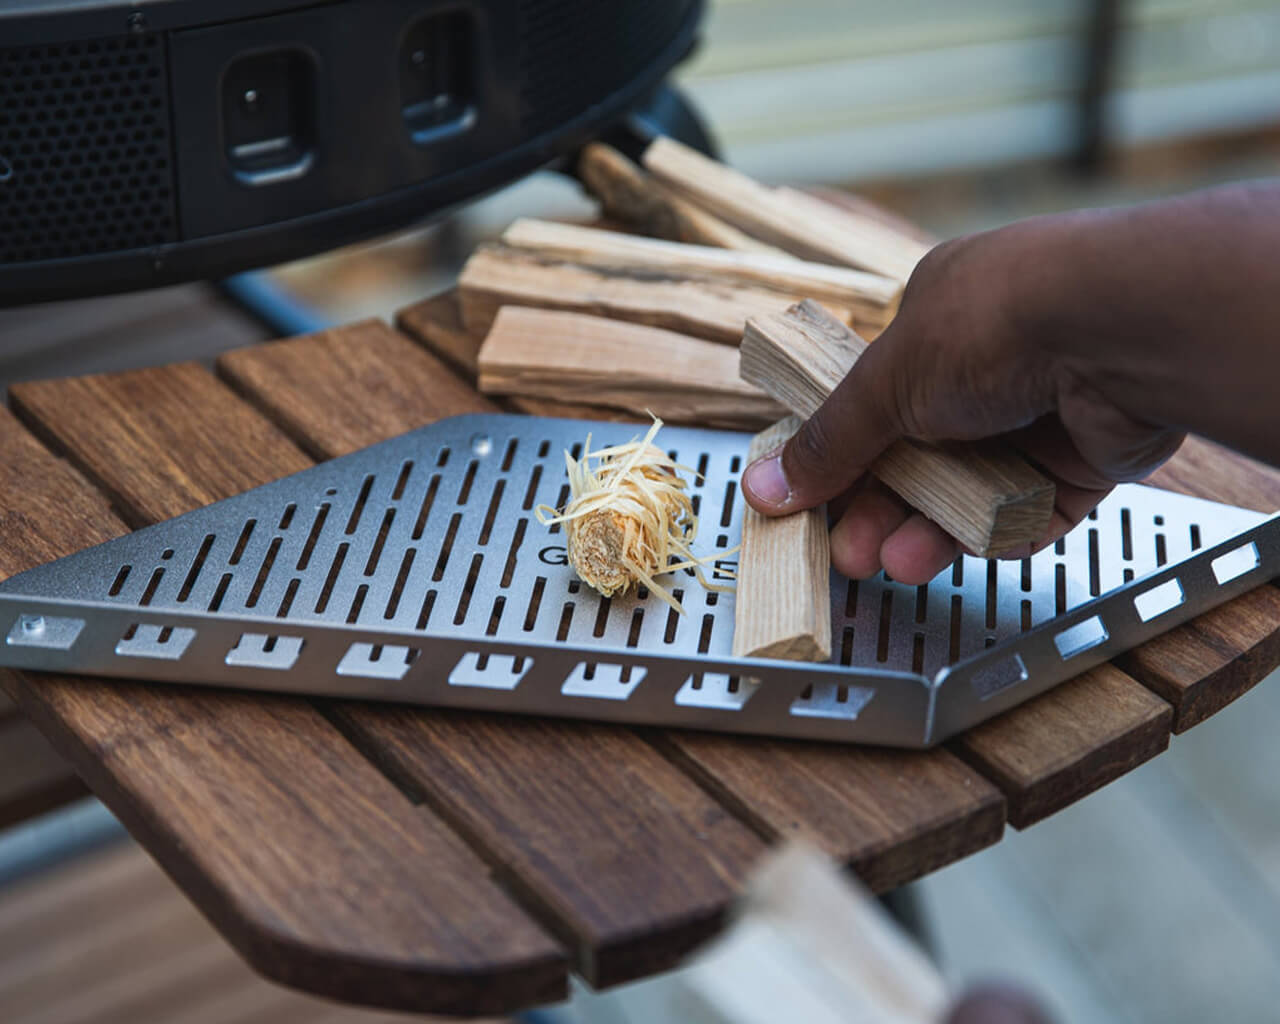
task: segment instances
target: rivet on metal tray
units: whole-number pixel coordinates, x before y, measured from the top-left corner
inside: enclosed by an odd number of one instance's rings
[[[478,457],[486,457],[492,452],[493,448],[492,439],[487,435],[482,434],[472,435],[471,442],[472,453]]]
[[[38,636],[43,634],[46,627],[45,617],[38,615],[32,616],[22,616],[20,619],[20,627],[23,634],[27,636]]]

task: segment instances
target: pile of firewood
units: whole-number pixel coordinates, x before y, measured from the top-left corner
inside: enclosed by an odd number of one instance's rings
[[[582,154],[578,174],[617,230],[531,220],[517,220],[496,244],[478,248],[463,268],[456,289],[403,312],[398,321],[490,394],[527,413],[595,418],[659,417],[667,422],[765,431],[752,446],[753,457],[781,443],[812,413],[894,315],[906,281],[931,244],[924,234],[870,204],[763,185],[672,140],[658,139],[644,152],[641,168],[605,145],[590,145]],[[941,447],[904,440],[890,447],[872,468],[878,478],[979,555],[999,554],[1039,538],[1047,528],[1054,501],[1053,484],[1011,450],[970,445]],[[769,522],[748,511],[744,523],[734,654],[826,660],[830,655],[825,509]]]
[[[779,403],[739,378],[737,350],[748,317],[781,313],[804,298],[815,300],[864,338],[874,338],[893,316],[907,275],[929,246],[924,238],[877,209],[839,206],[787,188],[769,188],[672,140],[660,139],[645,152],[643,169],[604,144],[587,146],[578,173],[617,230],[529,220],[515,221],[496,244],[479,247],[463,268],[457,289],[404,313],[402,326],[423,338],[492,395],[506,396],[516,408],[538,413],[560,413],[564,404],[596,406],[596,417],[652,413],[669,422],[744,429],[760,429],[786,413]]]

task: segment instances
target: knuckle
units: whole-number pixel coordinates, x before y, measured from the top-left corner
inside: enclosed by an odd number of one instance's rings
[[[829,430],[820,416],[816,415],[809,418],[793,438],[788,448],[792,464],[791,469],[798,478],[795,483],[808,482],[830,471],[833,454]]]

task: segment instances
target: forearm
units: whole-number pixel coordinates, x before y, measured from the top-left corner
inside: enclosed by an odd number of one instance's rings
[[[1010,292],[1024,334],[1052,347],[1063,371],[1077,375],[1138,419],[1201,433],[1265,459],[1280,463],[1280,406],[1275,397],[1280,374],[1280,182],[1221,188],[1125,209],[1081,212],[1024,222],[1009,228]]]

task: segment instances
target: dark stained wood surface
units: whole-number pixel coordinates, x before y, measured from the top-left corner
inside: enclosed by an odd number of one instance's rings
[[[749,741],[721,734],[670,732],[664,740],[674,757],[771,840],[804,836],[851,865],[860,878],[878,892],[894,888],[997,841],[1003,832],[1005,806],[996,788],[945,751],[924,752],[841,747],[818,743],[756,739]]]
[[[629,730],[595,730],[570,723],[546,723],[539,734],[494,726],[487,717],[416,712],[408,716],[355,703],[340,710],[362,736],[379,741],[379,756],[396,763],[395,779],[410,773],[414,795],[445,812],[468,835],[483,836],[484,857],[523,878],[534,901],[576,949],[579,968],[594,982],[607,983],[662,969],[711,933],[763,843]],[[273,447],[264,417],[203,370],[198,384],[186,367],[166,367],[67,383],[55,381],[20,389],[16,397],[34,420],[61,419],[50,428],[131,513],[151,521],[251,488],[279,455],[279,476],[297,470],[297,449],[281,436]],[[340,352],[331,342],[314,350],[293,342],[271,343],[241,354],[242,376],[246,357],[261,354],[266,364],[257,380],[278,372],[276,408],[296,410],[289,423],[313,422],[288,395],[305,393],[314,409],[328,410],[347,398],[378,402],[395,380],[443,368],[407,341],[412,358],[389,363],[367,346],[368,330],[356,327]],[[201,441],[208,436],[227,446],[252,437],[259,447],[238,481],[233,459],[196,494]],[[151,439],[152,476],[139,481],[133,474],[128,439],[140,430]],[[387,403],[379,415],[406,414],[405,428],[419,424],[445,389],[437,383],[413,408]],[[299,434],[308,446],[343,449],[330,424],[342,417],[318,420],[324,440]],[[125,397],[142,389],[151,396],[146,411],[127,416]],[[466,792],[448,767],[471,763],[474,789]],[[547,831],[547,814],[563,804],[560,833]],[[378,439],[363,423],[352,447]],[[66,414],[73,393],[75,413]]]
[[[468,332],[463,324],[457,292],[451,289],[399,311],[395,318],[397,326],[408,336],[416,340],[433,355],[447,363],[470,388],[475,389],[478,373],[478,354],[484,337]],[[523,396],[507,396],[488,399],[506,410],[553,418],[583,418],[606,421],[647,421],[615,407],[558,401],[553,399]]]
[[[454,832],[426,809],[416,808],[309,703],[292,699],[5,672],[0,681],[36,724],[75,764],[84,778],[253,965],[268,977],[333,997],[441,1012],[498,1010],[558,998],[566,982],[561,950],[490,879],[485,867]],[[0,411],[0,574],[7,575],[125,531],[103,497],[66,463],[52,456],[6,412]],[[106,467],[117,442],[134,452],[134,429],[156,425],[160,409],[181,410],[185,386],[224,390],[205,370],[176,366],[138,390],[136,379],[119,395],[95,379],[24,387],[33,419],[72,388],[75,398],[60,435],[85,442],[89,458]],[[132,508],[164,508],[175,492],[189,501],[200,477],[177,475],[167,491],[164,474],[148,463],[137,478],[147,500]],[[291,461],[306,460],[281,434],[264,429],[243,434],[244,443],[273,444]],[[188,454],[197,465],[207,464],[216,443],[193,438]],[[157,400],[157,407],[129,406],[126,395]],[[97,430],[99,419],[127,426],[123,433]],[[126,404],[105,410],[95,403],[109,396]],[[163,454],[153,441],[140,443],[149,458]],[[233,434],[223,431],[216,442],[234,451]],[[114,480],[118,497],[133,487],[124,477]],[[245,473],[261,472],[261,462],[249,458]]]
[[[1007,713],[966,732],[948,746],[998,785],[1007,794],[1009,823],[1022,829],[1065,807],[1167,749],[1173,710],[1166,702],[1111,665],[1102,665],[1044,694],[1024,706],[1035,714]]]
[[[946,752],[908,755],[928,781],[918,787],[901,781],[902,762],[871,751],[818,744],[807,745],[771,744],[734,739],[713,778],[702,780],[724,800],[739,808],[759,802],[791,806],[790,814],[834,856],[868,870],[868,882],[883,888],[908,880],[998,840],[1003,825],[1003,804],[994,788]],[[365,400],[374,402],[383,389],[377,376],[399,373],[397,366],[370,361],[360,373],[352,374],[344,360],[318,360],[307,347],[289,341],[247,350],[239,358],[253,360],[266,349],[277,377],[269,385],[278,403],[326,405],[335,392],[349,390],[353,379],[362,382]],[[667,749],[676,752],[697,746],[700,736],[674,731],[667,736]],[[297,385],[303,370],[281,359],[281,353],[311,363],[307,392]],[[418,423],[428,405],[425,395],[420,409],[410,411],[404,427]],[[891,848],[896,851],[889,866],[877,865],[875,857]],[[490,742],[504,749],[508,733],[495,734]],[[320,369],[328,366],[332,371],[325,386],[320,386]],[[809,750],[797,763],[788,752],[792,748]],[[831,781],[817,790],[809,785],[820,775]],[[470,814],[472,795],[459,807],[460,814]],[[674,853],[657,863],[669,870]],[[599,959],[595,968],[602,973],[609,964]],[[415,775],[430,783],[432,774],[422,775],[420,766]],[[403,751],[403,739],[395,736],[395,748]],[[580,733],[580,742],[599,733]],[[405,758],[401,753],[396,761],[403,769]],[[519,757],[518,743],[511,756]],[[755,825],[752,815],[741,815]],[[360,441],[374,440],[364,433]],[[682,848],[678,839],[671,849]]]
[[[4,683],[229,938],[266,974],[317,991],[414,1009],[504,1009],[553,997],[564,976],[560,953],[527,915],[562,939],[586,977],[606,984],[660,970],[716,927],[740,879],[767,841],[807,834],[880,889],[918,876],[999,839],[1005,816],[1025,826],[1093,790],[1164,749],[1172,720],[1194,725],[1275,665],[1280,593],[1266,587],[1131,654],[1124,667],[1103,666],[929,754],[331,702],[316,707],[302,700],[10,674]],[[10,573],[125,529],[110,504],[136,526],[187,510],[449,414],[489,406],[435,358],[380,324],[360,325],[226,355],[219,370],[240,396],[202,369],[191,365],[18,386],[13,405],[36,432],[93,480],[96,490],[7,417],[0,419],[0,573]],[[1231,488],[1228,500],[1265,505],[1275,481],[1235,456],[1194,443],[1164,471],[1163,486]],[[272,842],[260,842],[265,821],[272,822]]]
[[[446,369],[441,362],[380,321],[372,320],[315,335],[237,350],[219,357],[218,370],[224,379],[253,402],[316,459],[326,459],[357,449],[441,418],[471,412],[498,411],[494,406]]]
[[[1121,656],[1116,662],[1174,706],[1173,732],[1182,732],[1222,709],[1261,681],[1280,660],[1280,589],[1263,585]],[[1146,481],[1172,491],[1271,513],[1280,509],[1280,471],[1203,438],[1189,437],[1177,454]]]
[[[61,755],[55,751],[33,725],[19,714],[0,718],[0,830],[88,795],[88,790]]]

